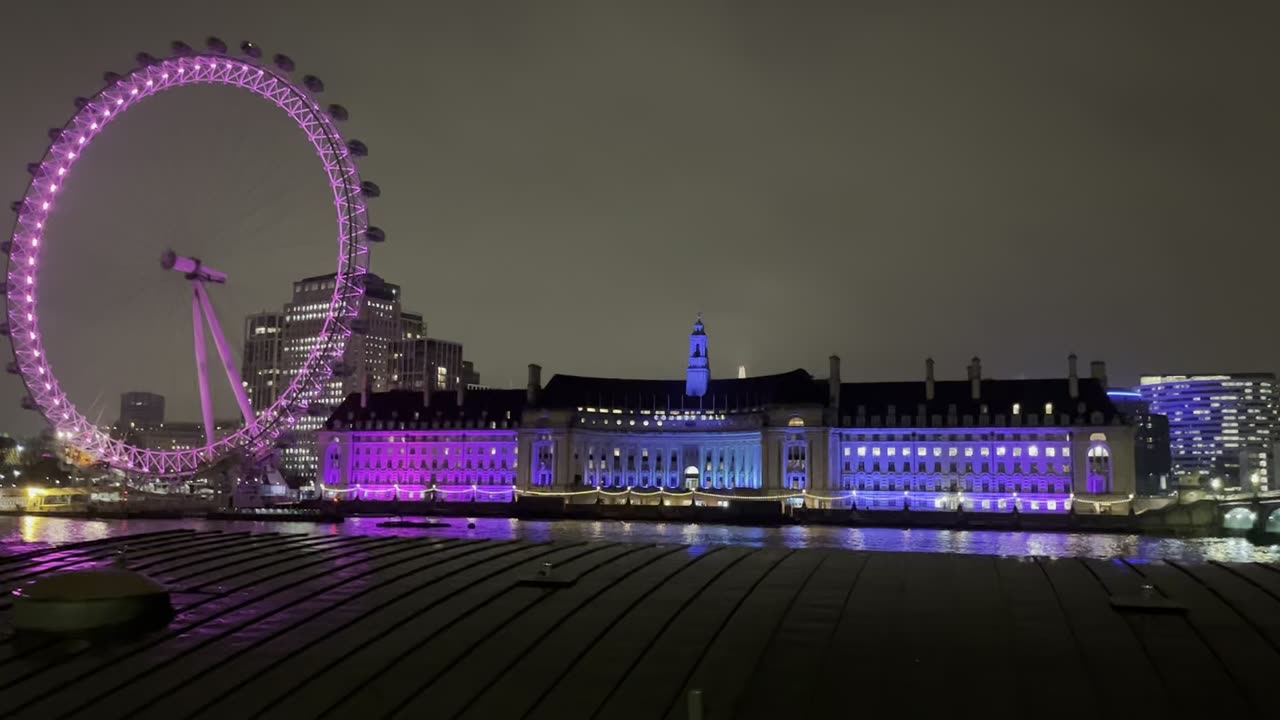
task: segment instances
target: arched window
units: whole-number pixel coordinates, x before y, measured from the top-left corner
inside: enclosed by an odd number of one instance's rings
[[[788,422],[788,427],[804,427],[805,423],[803,419],[799,416],[792,416]]]

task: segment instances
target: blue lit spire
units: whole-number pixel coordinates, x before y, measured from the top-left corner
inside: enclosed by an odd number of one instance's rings
[[[702,320],[702,314],[699,312],[690,339],[690,349],[686,383],[686,395],[692,397],[701,397],[706,394],[709,380],[709,360],[706,334]]]

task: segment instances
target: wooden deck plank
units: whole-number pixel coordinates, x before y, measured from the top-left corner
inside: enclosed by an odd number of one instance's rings
[[[622,720],[629,718],[660,718],[667,711],[707,644],[714,641],[724,623],[792,551],[768,549],[755,552],[708,586],[699,601],[682,607],[656,636],[651,634],[653,642],[622,676],[593,714],[598,717]]]
[[[788,554],[742,601],[740,605],[725,621],[709,645],[704,648],[700,659],[674,697],[666,712],[666,718],[681,720],[686,716],[688,692],[696,689],[702,694],[704,711],[708,717],[732,717],[739,700],[749,686],[754,670],[791,610],[796,599],[808,586],[816,571],[831,554],[821,551]]]
[[[899,677],[911,664],[900,635],[904,623],[904,570],[912,555],[891,553],[874,553],[869,555],[843,609],[843,613],[823,660],[811,666],[815,679],[809,688],[812,696],[807,703],[809,717],[822,718],[842,717],[860,695],[880,697],[904,697],[903,689],[908,683]]]
[[[1083,655],[1063,607],[1040,563],[1030,558],[999,558],[994,562],[999,584],[1004,595],[1011,637],[1010,658],[1014,668],[1013,692],[1018,707],[1042,706],[1047,687],[1070,686],[1073,707],[1101,707],[1101,697],[1095,684],[1096,678],[1087,672]],[[1064,705],[1054,706],[1065,709]]]
[[[411,718],[429,715],[455,718],[483,692],[501,679],[509,665],[513,664],[541,638],[562,623],[566,618],[614,587],[678,551],[679,547],[631,545],[622,553],[606,561],[595,557],[589,559],[596,565],[579,574],[574,585],[544,592],[514,620],[499,627],[489,636],[477,640],[434,676],[424,670],[417,681],[418,687],[411,697],[397,707],[394,716]],[[428,655],[444,655],[439,641],[421,649],[421,653]]]
[[[34,552],[24,559],[0,564],[2,577],[24,577],[105,562],[127,545],[131,564],[171,585],[180,612],[168,627],[136,639],[101,645],[13,636],[5,630],[11,616],[0,612],[0,716],[112,718],[365,716],[683,718],[688,690],[701,689],[706,718],[846,717],[858,707],[891,704],[925,715],[953,714],[979,704],[987,718],[1094,714],[1136,716],[1267,711],[1271,682],[1280,672],[1280,569],[1261,564],[1029,559],[939,554],[669,547],[600,543],[568,545],[346,536],[213,534],[173,533]],[[577,583],[553,589],[516,583],[548,559]],[[1113,597],[1146,592],[1174,604],[1172,613],[1111,603]]]
[[[553,679],[526,717],[555,719],[578,718],[591,715],[635,663],[648,646],[648,642],[688,604],[702,601],[704,591],[715,581],[754,554],[751,550],[729,547],[711,554],[679,575],[681,581],[660,587],[642,603],[631,606],[621,619],[595,640],[594,644],[557,678]]]
[[[1277,673],[1280,668],[1280,656],[1247,620],[1211,591],[1195,577],[1174,566],[1158,563],[1135,565],[1135,570],[1170,598],[1186,605],[1188,609],[1186,618],[1204,645],[1208,647],[1225,671],[1242,691],[1256,713],[1271,707]]]
[[[801,718],[816,716],[815,692],[780,692],[778,688],[808,688],[816,671],[821,668],[853,586],[868,558],[867,554],[840,552],[829,553],[799,594],[752,671],[744,693],[739,697],[729,716],[746,720],[757,718],[773,720],[789,716]]]
[[[377,704],[371,707],[368,701],[352,697],[343,698],[338,704],[325,710],[324,716],[345,717],[366,713],[387,717],[398,716],[398,710],[411,700],[418,688],[437,678],[472,650],[475,645],[484,641],[512,622],[518,622],[531,608],[556,592],[547,588],[517,584],[515,573],[507,587],[436,632],[426,635],[375,670],[364,689],[368,697],[377,699]],[[620,562],[627,564],[649,547],[641,545],[608,544],[585,546],[574,554],[555,562],[558,572],[570,574],[587,573]]]
[[[1078,648],[1086,671],[1097,694],[1098,707],[1113,710],[1117,716],[1139,716],[1164,714],[1170,711],[1170,687],[1156,670],[1144,647],[1127,622],[1110,604],[1110,593],[1080,561],[1073,559],[1037,559],[1061,605]]]
[[[647,601],[655,592],[673,582],[696,563],[713,553],[690,552],[690,548],[681,547],[634,574],[612,585],[602,593],[568,615],[549,632],[542,635],[483,692],[461,713],[461,717],[482,720],[493,718],[523,717],[556,682],[566,674],[575,661],[593,647],[609,629],[638,605]]]
[[[516,562],[490,562],[494,567],[479,566],[474,573],[453,575],[450,584],[441,584],[432,594],[425,609],[405,617],[387,634],[353,648],[338,648],[350,651],[312,673],[295,675],[296,681],[261,708],[267,717],[318,717],[354,696],[369,698],[369,702],[361,713],[373,715],[389,712],[392,708],[371,690],[382,673],[419,647],[508,593],[516,578],[533,573],[542,562],[564,563],[606,549],[610,544],[590,544],[529,546],[534,550]],[[209,711],[208,717],[222,716]]]
[[[17,664],[18,670],[0,695],[0,714],[20,707],[23,711],[53,714],[71,710],[85,699],[111,687],[124,674],[138,675],[137,668],[162,665],[168,657],[161,645],[170,646],[176,639],[191,644],[198,642],[198,635],[209,623],[237,615],[252,616],[255,603],[281,604],[304,597],[328,583],[346,581],[352,574],[364,571],[372,572],[414,549],[409,541],[380,541],[363,544],[329,556],[302,558],[299,562],[248,574],[234,590],[204,605],[189,618],[179,618],[164,632],[124,646],[90,653],[87,648],[48,664],[42,663],[28,671],[21,659]]]

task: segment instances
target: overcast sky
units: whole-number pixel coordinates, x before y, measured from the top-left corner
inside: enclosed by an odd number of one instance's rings
[[[374,270],[404,287],[405,307],[425,313],[431,334],[460,341],[488,384],[523,385],[525,364],[539,362],[548,373],[680,378],[695,312],[706,318],[714,377],[805,368],[822,375],[831,352],[843,356],[846,381],[919,378],[927,354],[937,358],[940,376],[961,377],[968,357],[980,354],[988,376],[1061,376],[1068,352],[1108,360],[1112,379],[1125,383],[1148,371],[1272,371],[1280,365],[1273,313],[1280,222],[1280,2],[1119,1],[637,2],[161,1],[43,1],[6,5],[0,29],[4,131],[0,138],[0,197],[18,199],[52,128],[70,117],[73,97],[97,91],[103,70],[128,71],[140,49],[163,55],[174,38],[198,45],[210,34],[288,54],[352,112],[344,131],[371,146],[361,172],[384,189],[370,216],[390,237],[373,255]],[[232,284],[212,292],[238,354],[243,314],[287,301],[290,280],[335,268],[335,226],[323,174],[304,137],[273,107],[241,91],[188,87],[151,100],[113,125],[79,162],[50,226],[39,301],[51,361],[72,398],[91,417],[114,421],[121,390],[152,390],[168,395],[173,420],[197,418],[188,289],[156,260],[167,246],[230,272]],[[0,430],[30,433],[40,420],[19,408],[20,382],[4,377]],[[215,379],[220,416],[235,415],[224,381]]]

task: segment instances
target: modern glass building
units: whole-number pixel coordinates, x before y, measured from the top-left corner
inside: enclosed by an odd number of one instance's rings
[[[1274,485],[1274,444],[1277,439],[1277,410],[1276,375],[1269,373],[1232,373],[1228,374],[1157,375],[1143,376],[1136,390],[1149,405],[1152,412],[1168,417],[1173,473],[1185,482],[1210,484],[1216,481],[1223,487],[1239,487],[1246,490],[1263,489]]]

